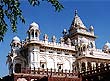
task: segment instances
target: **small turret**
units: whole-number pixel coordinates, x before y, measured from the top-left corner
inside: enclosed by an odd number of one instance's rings
[[[56,37],[54,36],[52,36],[52,42],[55,43],[56,43]]]
[[[11,45],[12,48],[17,47],[21,48],[19,47],[21,47],[21,43],[19,37],[15,36],[12,41],[10,45]]]
[[[64,40],[63,37],[60,37],[60,43],[63,44],[64,44]]]
[[[48,43],[48,35],[46,34],[44,34],[44,41],[47,41]]]
[[[37,23],[33,22],[34,23],[30,24],[30,29],[29,27],[28,34],[29,40],[39,40],[40,30],[39,29],[39,25]]]
[[[92,26],[90,26],[89,31],[90,29],[90,33],[94,35],[94,27]]]
[[[65,29],[64,28],[62,33],[64,37],[67,33],[67,30]]]

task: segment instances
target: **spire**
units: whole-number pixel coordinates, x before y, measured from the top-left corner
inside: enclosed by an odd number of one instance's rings
[[[75,10],[75,17],[77,14],[77,10]]]
[[[78,17],[78,13],[76,9],[75,11],[75,16],[73,22],[72,21],[72,26],[70,27],[77,27],[77,26],[81,28],[86,29],[86,28],[83,23],[79,16]]]

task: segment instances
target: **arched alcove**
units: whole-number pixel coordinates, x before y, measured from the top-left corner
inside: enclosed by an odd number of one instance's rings
[[[46,69],[47,67],[47,62],[46,58],[42,57],[40,59],[40,66],[41,68]]]
[[[21,64],[17,63],[15,65],[15,73],[21,73]]]
[[[87,66],[88,70],[92,70],[91,62],[87,62]]]
[[[70,70],[71,65],[70,61],[66,59],[63,64],[63,68],[62,69],[66,70]]]
[[[34,38],[34,30],[32,30],[31,33],[32,38]]]
[[[81,66],[82,66],[81,70],[84,71],[86,70],[86,67],[84,62],[82,62]]]
[[[90,42],[90,48],[93,48],[93,44],[94,43]]]
[[[55,67],[54,59],[50,57],[49,57],[47,61],[47,68],[50,69],[52,68],[53,70]]]
[[[62,62],[61,58],[58,57],[57,60],[57,69],[63,69],[63,60]]]

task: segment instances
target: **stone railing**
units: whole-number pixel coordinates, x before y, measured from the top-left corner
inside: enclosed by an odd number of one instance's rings
[[[78,77],[79,73],[76,71],[65,70],[61,69],[63,70],[50,69],[46,68],[48,69],[35,68],[31,69],[33,68],[22,68],[21,71],[21,73],[28,74],[32,74],[37,75],[35,74],[39,75],[52,76],[61,76],[70,77],[74,77],[72,76]]]

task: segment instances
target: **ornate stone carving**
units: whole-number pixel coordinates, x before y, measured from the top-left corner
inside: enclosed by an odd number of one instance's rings
[[[52,36],[52,42],[56,43],[54,42],[56,42],[56,37],[54,36]]]
[[[71,41],[69,37],[67,40],[67,44],[70,45],[71,45]]]
[[[63,37],[60,37],[60,43],[63,44],[64,42],[64,41]]]
[[[48,41],[48,35],[46,34],[44,34],[44,41]]]

